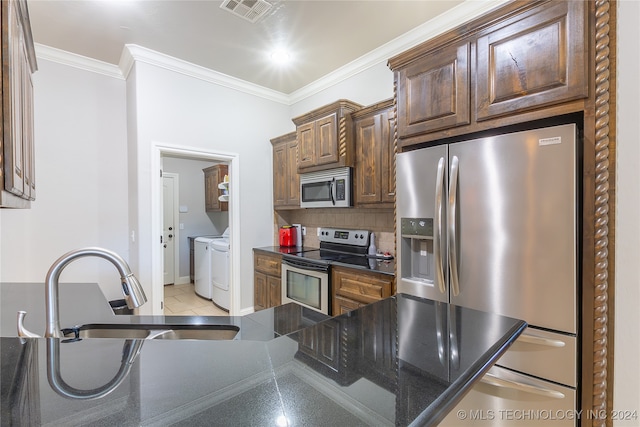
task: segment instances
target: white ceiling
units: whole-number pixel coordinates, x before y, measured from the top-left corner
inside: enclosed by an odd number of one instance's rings
[[[269,0],[274,5],[265,16],[255,23],[251,23],[220,8],[221,1],[203,0],[29,0],[28,4],[34,41],[40,44],[113,64],[118,64],[125,44],[134,44],[285,94],[289,94],[344,66],[452,8],[460,4],[463,0],[367,0],[353,1]],[[286,47],[293,53],[293,61],[287,67],[275,66],[269,59],[270,50],[279,46]]]

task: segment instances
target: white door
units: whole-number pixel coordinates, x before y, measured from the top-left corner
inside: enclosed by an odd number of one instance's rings
[[[176,174],[163,173],[163,226],[162,237],[164,265],[163,273],[164,285],[175,284],[175,274],[176,268],[175,257],[177,248],[175,244],[176,238],[176,229],[175,224],[177,220],[175,213],[176,209],[176,200],[177,188],[176,184],[177,178]]]

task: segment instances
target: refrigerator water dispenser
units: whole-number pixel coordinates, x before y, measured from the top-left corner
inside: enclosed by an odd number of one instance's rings
[[[401,266],[400,270],[402,279],[432,283],[435,280],[433,268],[434,258],[433,247],[433,218],[401,218],[401,234],[402,256],[400,260]]]

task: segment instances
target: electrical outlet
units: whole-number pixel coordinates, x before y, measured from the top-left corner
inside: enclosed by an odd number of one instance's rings
[[[179,229],[182,230],[184,229],[184,223],[179,223]]]
[[[302,235],[305,236],[306,236],[306,227],[302,226],[301,229],[302,227]]]

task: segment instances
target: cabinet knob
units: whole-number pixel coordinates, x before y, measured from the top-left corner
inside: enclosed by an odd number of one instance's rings
[[[168,238],[172,238],[173,236],[174,235],[170,234],[169,233]]]
[[[174,228],[170,227],[168,229],[169,231],[173,231],[171,230]]]

